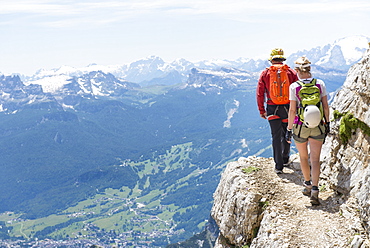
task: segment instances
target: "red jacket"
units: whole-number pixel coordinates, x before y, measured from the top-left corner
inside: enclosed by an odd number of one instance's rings
[[[266,112],[264,102],[265,104],[265,99],[270,99],[270,97],[267,89],[269,88],[270,80],[270,70],[266,68],[261,74],[258,83],[256,93],[258,109],[260,113],[260,114],[264,114]],[[293,69],[289,68],[287,72],[290,84],[294,83],[294,82],[298,81],[298,78],[296,73]],[[267,104],[272,105],[276,105],[271,100],[267,100]]]

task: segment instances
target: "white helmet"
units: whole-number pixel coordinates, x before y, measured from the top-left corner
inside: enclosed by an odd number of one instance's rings
[[[304,111],[303,117],[304,115],[304,124],[309,128],[313,128],[319,125],[321,121],[322,117],[321,118],[321,113],[318,107],[314,105],[307,105]]]

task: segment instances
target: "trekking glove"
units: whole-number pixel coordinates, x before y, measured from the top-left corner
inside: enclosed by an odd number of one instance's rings
[[[330,124],[331,123],[327,122],[324,124],[325,130],[325,135],[328,135],[330,132]]]
[[[289,142],[291,141],[292,133],[292,129],[287,129],[285,136],[286,141]]]

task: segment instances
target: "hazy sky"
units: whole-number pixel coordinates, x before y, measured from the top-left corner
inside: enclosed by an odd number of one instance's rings
[[[82,67],[92,63],[104,65],[124,64],[153,55],[161,57],[169,63],[178,58],[184,58],[193,62],[208,59],[227,59],[267,57],[273,47],[282,47],[288,55],[299,50],[308,49],[334,42],[337,39],[353,35],[364,35],[370,37],[370,1],[316,0],[303,1],[295,0],[154,0],[58,0],[6,0],[0,0],[0,72],[7,74],[15,73],[32,74],[41,68],[48,69],[57,68],[63,65]]]

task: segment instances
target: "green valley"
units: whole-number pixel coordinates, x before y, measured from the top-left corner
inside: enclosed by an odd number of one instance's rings
[[[210,196],[203,204],[207,208],[199,209],[199,202],[183,201],[177,199],[172,203],[169,194],[189,186],[189,182],[207,174],[207,169],[202,169],[190,163],[189,157],[192,150],[192,142],[174,146],[164,154],[159,156],[156,160],[146,160],[142,162],[122,161],[115,166],[122,167],[131,167],[138,174],[140,179],[133,189],[125,186],[118,189],[107,188],[102,191],[97,190],[96,194],[88,199],[79,202],[74,206],[68,208],[58,213],[35,219],[23,219],[21,214],[7,212],[0,215],[0,221],[5,222],[8,227],[13,227],[8,236],[19,238],[31,239],[36,237],[40,239],[47,238],[55,239],[72,238],[103,238],[112,243],[125,242],[125,247],[142,242],[147,244],[152,243],[159,246],[168,244],[172,240],[172,236],[182,236],[186,237],[189,233],[179,226],[184,225],[187,221],[187,225],[195,227],[194,231],[201,230],[206,223],[207,219],[187,219],[187,213],[196,209],[200,216],[207,216],[207,212],[211,206]],[[160,175],[170,175],[168,179],[157,180]],[[187,173],[179,173],[179,171],[187,171]]]

